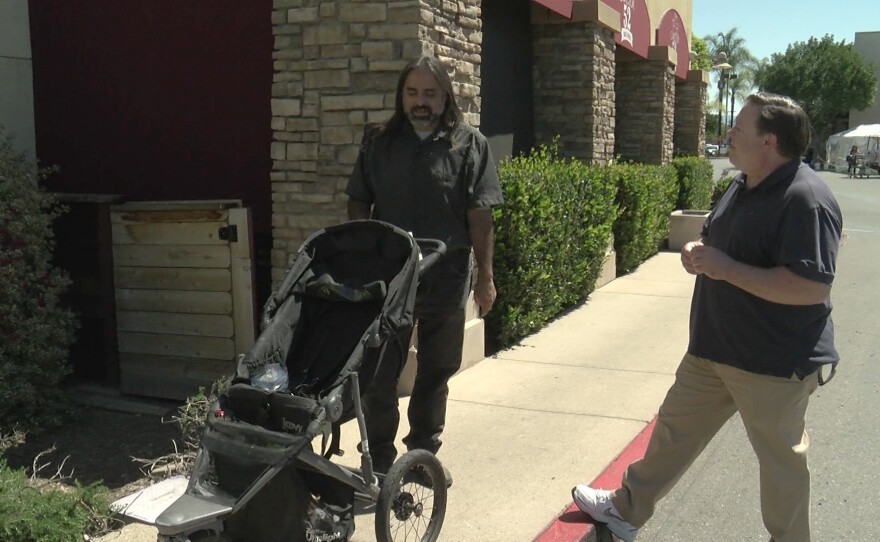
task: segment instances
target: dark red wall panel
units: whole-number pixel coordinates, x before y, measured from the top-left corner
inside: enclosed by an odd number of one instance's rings
[[[63,192],[117,194],[139,200],[236,198],[252,207],[257,233],[271,233],[270,158],[270,107],[272,72],[271,0],[224,1],[116,0],[89,0],[78,2],[31,0],[30,5],[38,157],[43,164],[61,167],[49,188]]]

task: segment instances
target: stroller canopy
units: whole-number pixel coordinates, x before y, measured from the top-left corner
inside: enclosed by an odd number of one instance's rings
[[[413,310],[418,282],[419,248],[412,236],[397,227],[383,222],[369,220],[349,222],[321,230],[312,235],[292,258],[281,282],[264,307],[260,334],[253,348],[239,362],[239,377],[246,377],[257,369],[270,363],[286,365],[290,374],[291,391],[297,386],[308,385],[306,392],[316,395],[340,382],[348,372],[358,370],[362,361],[364,343],[375,346],[402,333],[408,337],[413,324]]]

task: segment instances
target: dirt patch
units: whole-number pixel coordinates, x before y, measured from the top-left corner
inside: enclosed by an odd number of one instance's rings
[[[132,457],[153,459],[174,452],[174,440],[180,445],[180,431],[177,424],[172,421],[173,409],[163,416],[122,412],[93,407],[81,406],[77,411],[75,419],[62,426],[38,435],[28,435],[26,443],[6,452],[6,458],[9,465],[16,468],[27,468],[29,474],[35,457],[41,452],[55,446],[55,451],[42,457],[41,463],[52,463],[41,472],[48,475],[55,472],[65,458],[63,472],[83,485],[100,482],[111,490],[113,500],[127,495],[149,484],[151,479],[141,471],[141,463],[133,461]]]

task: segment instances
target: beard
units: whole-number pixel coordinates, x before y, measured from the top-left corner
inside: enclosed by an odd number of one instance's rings
[[[440,115],[434,112],[432,108],[427,106],[413,107],[407,114],[407,117],[414,126],[419,127],[428,127],[435,126],[440,119]]]

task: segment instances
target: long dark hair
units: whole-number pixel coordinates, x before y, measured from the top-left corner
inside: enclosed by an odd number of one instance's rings
[[[452,83],[445,66],[441,61],[432,56],[423,55],[407,64],[401,72],[397,83],[394,113],[390,119],[382,125],[376,127],[372,132],[374,136],[384,133],[392,135],[400,131],[408,120],[407,115],[403,107],[403,96],[406,79],[413,70],[423,68],[429,71],[435,78],[441,90],[445,95],[445,106],[440,118],[440,125],[443,129],[450,130],[462,122],[463,116],[461,111],[456,102],[452,87]]]

